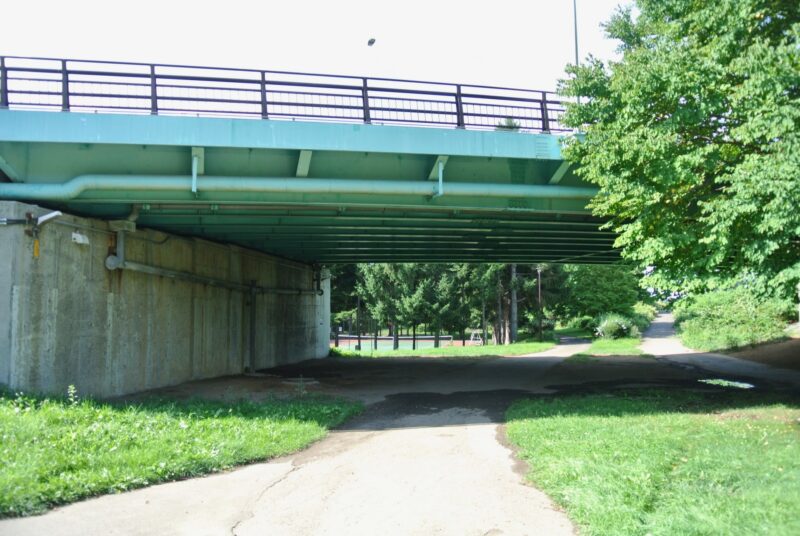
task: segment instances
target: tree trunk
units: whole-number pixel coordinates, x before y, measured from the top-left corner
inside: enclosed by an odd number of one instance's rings
[[[434,337],[434,348],[439,348],[440,346],[440,330],[436,329]]]
[[[486,301],[484,297],[482,300],[482,344],[486,345],[488,342],[488,331],[486,315]]]
[[[392,324],[393,347],[393,349],[396,350],[399,348],[399,330],[398,330],[396,325]]]
[[[413,324],[412,329],[412,350],[415,350],[416,348],[416,329],[417,325],[415,324]]]
[[[499,345],[503,343],[503,331],[502,327],[503,311],[502,301],[503,293],[503,289],[501,279],[501,277],[498,273],[497,292],[497,314],[496,323],[495,338],[495,342]]]
[[[504,337],[503,340],[505,345],[511,344],[510,321],[510,314],[508,300],[506,300],[506,306],[503,311],[504,315],[503,320],[504,328],[503,333]]]
[[[510,340],[512,343],[517,341],[518,325],[518,314],[517,291],[516,287],[517,271],[517,264],[511,264],[511,292],[510,315]]]

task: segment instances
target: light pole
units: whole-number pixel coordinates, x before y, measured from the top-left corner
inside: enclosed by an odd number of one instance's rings
[[[575,63],[576,69],[579,65],[579,59],[578,38],[577,15],[577,0],[573,0],[573,20],[574,42]],[[577,102],[579,105],[581,101],[579,95],[577,98]]]
[[[537,266],[537,275],[538,297],[538,304],[539,308],[538,321],[539,341],[542,342],[543,340],[543,308],[542,304],[541,283],[541,278],[542,270],[541,266]]]
[[[577,3],[576,5],[577,0],[573,0],[573,14],[574,36],[574,45],[575,61],[575,65],[578,66],[579,64],[578,33],[577,20]]]

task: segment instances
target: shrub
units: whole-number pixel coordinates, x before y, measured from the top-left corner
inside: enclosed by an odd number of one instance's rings
[[[568,275],[565,284],[568,291],[568,297],[564,305],[566,314],[570,316],[580,316],[584,315],[597,316],[607,313],[627,314],[639,297],[638,284],[638,277],[630,266],[623,265],[565,265],[564,272]]]
[[[566,327],[573,329],[578,329],[592,331],[596,330],[596,325],[595,318],[590,316],[585,315],[583,316],[571,318],[568,322]]]
[[[689,347],[700,350],[717,350],[744,346],[783,338],[785,323],[783,318],[787,311],[787,303],[774,299],[761,299],[750,290],[744,287],[737,287],[732,289],[715,291],[693,297],[678,303],[675,307],[676,322],[682,341]]]
[[[642,302],[638,302],[632,306],[631,320],[638,329],[640,333],[647,329],[652,321],[656,318],[657,311],[655,306]]]
[[[622,315],[614,313],[611,313],[600,316],[596,321],[597,325],[595,332],[597,337],[614,339],[631,336],[639,336],[631,334],[631,329],[635,326],[630,319]]]

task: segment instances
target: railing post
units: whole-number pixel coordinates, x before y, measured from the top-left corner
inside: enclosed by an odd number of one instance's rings
[[[151,115],[158,115],[158,104],[157,85],[157,81],[155,71],[155,65],[151,63],[150,68],[150,111]]]
[[[262,71],[261,74],[260,90],[261,108],[261,115],[262,119],[268,119],[267,95],[266,88],[266,75],[264,71]]]
[[[366,77],[362,79],[362,93],[363,113],[364,123],[371,124],[371,119],[369,106],[368,85],[368,80]]]
[[[67,69],[67,65],[66,60],[61,60],[62,86],[62,111],[70,111],[69,86],[69,77]]]
[[[0,88],[0,108],[9,108],[8,89],[8,76],[7,69],[5,63],[5,57],[0,56],[0,82],[3,84]]]
[[[542,128],[542,132],[550,132],[549,121],[548,109],[547,104],[547,96],[546,92],[541,92],[541,106]]]
[[[465,121],[463,108],[462,95],[462,89],[461,85],[457,85],[456,98],[457,128],[465,128]]]

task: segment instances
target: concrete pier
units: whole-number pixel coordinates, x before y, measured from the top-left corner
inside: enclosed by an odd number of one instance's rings
[[[31,224],[0,225],[0,383],[11,389],[31,392],[64,393],[69,385],[76,385],[79,394],[101,397],[121,395],[198,379],[228,375],[327,355],[330,326],[329,281],[308,266],[237,247],[143,229],[125,233],[125,257],[133,263],[166,271],[168,276],[105,268],[106,258],[117,251],[117,236],[109,222],[64,215],[39,226],[37,253]],[[51,210],[12,201],[0,203],[0,218],[25,219],[28,212],[37,217]]]

